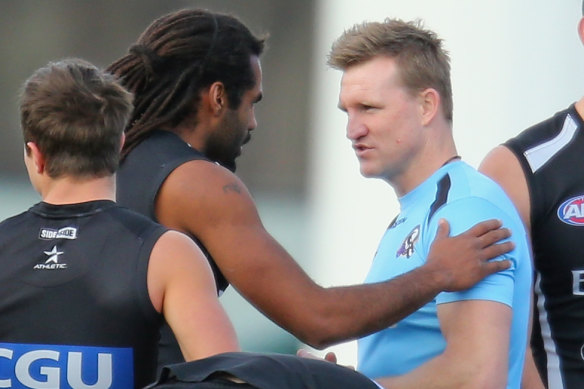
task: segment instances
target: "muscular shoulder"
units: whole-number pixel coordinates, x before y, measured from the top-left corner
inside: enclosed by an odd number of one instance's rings
[[[169,230],[160,236],[153,248],[151,255],[151,261],[166,261],[167,264],[174,262],[180,263],[182,261],[193,261],[206,268],[208,265],[197,244],[184,234],[177,231]]]
[[[250,211],[255,212],[255,207],[248,190],[241,180],[233,173],[219,165],[205,161],[196,160],[187,162],[176,168],[168,177],[162,186],[156,201],[156,214],[161,223],[175,229],[197,235],[197,227],[207,227],[239,212]]]
[[[148,268],[148,288],[152,303],[157,310],[161,311],[163,298],[171,282],[174,282],[178,278],[185,277],[192,283],[196,284],[202,282],[209,285],[209,289],[214,289],[211,270],[208,263],[199,247],[189,238],[185,235],[179,232],[170,230],[161,235],[154,246],[151,253]]]
[[[516,156],[510,149],[505,146],[498,146],[491,151],[484,159],[479,167],[479,171],[492,179],[503,188],[505,192],[510,198],[517,209],[525,226],[529,228],[530,222],[530,196],[526,178],[522,167]]]
[[[234,193],[248,192],[245,186],[237,176],[227,169],[217,164],[211,162],[199,160],[194,160],[185,163],[176,168],[168,177],[164,183],[162,189],[176,201],[181,201],[187,198],[192,197],[215,195],[219,192],[236,192]]]

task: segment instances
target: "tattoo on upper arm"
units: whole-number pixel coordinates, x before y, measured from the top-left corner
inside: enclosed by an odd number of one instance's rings
[[[231,183],[224,186],[223,187],[223,192],[225,193],[234,192],[238,194],[239,194],[241,193],[241,189],[237,183]]]

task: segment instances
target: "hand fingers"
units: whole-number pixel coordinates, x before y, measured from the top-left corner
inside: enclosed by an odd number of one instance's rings
[[[315,359],[322,360],[322,358],[320,358],[309,351],[304,349],[298,349],[296,355],[299,357],[310,359]]]
[[[438,223],[438,228],[437,230],[435,239],[444,238],[448,237],[450,233],[450,228],[449,223],[448,221],[444,219],[440,219]]]
[[[488,247],[483,248],[482,255],[485,261],[495,258],[508,252],[514,249],[515,245],[513,242],[509,241],[498,244],[492,245]]]
[[[488,275],[504,270],[510,267],[511,265],[511,261],[507,260],[504,260],[500,261],[494,261],[485,263],[482,269],[485,274],[485,276]]]
[[[303,358],[312,359],[323,360],[333,363],[337,364],[337,358],[335,353],[333,352],[328,352],[325,356],[324,358],[321,358],[309,351],[305,349],[298,349],[296,353],[297,356]]]
[[[308,351],[304,349],[298,349],[296,353],[297,356],[300,357],[307,358],[312,356],[312,354]]]
[[[325,360],[336,364],[337,362],[337,358],[335,353],[333,352],[328,352],[325,356],[324,358]]]
[[[502,225],[501,221],[497,219],[491,219],[478,223],[471,228],[467,233],[477,237],[483,235],[491,230],[495,230],[501,227]]]
[[[501,240],[511,237],[511,231],[506,228],[501,228],[496,230],[492,230],[480,236],[482,247],[486,247]]]

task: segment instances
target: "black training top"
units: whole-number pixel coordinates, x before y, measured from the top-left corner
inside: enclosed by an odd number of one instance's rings
[[[584,251],[578,242],[584,242],[584,174],[578,170],[584,163],[584,143],[583,122],[573,105],[544,121],[526,130],[505,144],[514,153],[521,163],[529,189],[531,207],[531,234],[534,254],[535,282],[535,311],[532,342],[536,364],[549,388],[560,389],[581,389],[584,382]]]
[[[166,229],[142,216],[118,206],[112,201],[102,200],[70,205],[52,205],[42,202],[23,213],[8,219],[0,224],[0,286],[0,382],[8,387],[53,387],[68,388],[99,383],[98,387],[126,388],[141,387],[155,379],[157,352],[156,348],[161,316],[152,306],[147,287],[147,269],[152,248]]]
[[[144,215],[157,222],[157,218],[155,214],[155,201],[163,183],[173,170],[187,162],[194,160],[204,160],[213,163],[201,153],[190,146],[174,133],[160,130],[154,131],[131,151],[122,162],[117,174],[117,186],[116,201],[121,205],[127,207]],[[220,271],[203,245],[195,236],[191,236],[203,250],[211,265],[215,278],[218,291],[223,291],[228,287],[228,282]]]
[[[155,213],[155,201],[163,183],[172,171],[184,163],[194,160],[202,160],[211,162],[201,153],[191,147],[173,132],[161,131],[154,131],[128,154],[122,162],[117,174],[117,202],[158,222]],[[184,361],[182,354],[173,333],[168,325],[164,324],[161,331],[161,336],[159,344],[159,367]],[[198,244],[208,259],[214,274],[217,289],[219,294],[227,288],[228,282],[221,272],[204,246],[195,236],[191,235],[192,239]]]

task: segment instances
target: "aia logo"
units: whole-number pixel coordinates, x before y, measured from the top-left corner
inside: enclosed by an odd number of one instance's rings
[[[560,220],[567,224],[577,226],[584,226],[584,195],[579,195],[581,196],[574,197],[562,203],[558,209],[557,214]]]
[[[396,258],[403,256],[409,258],[413,255],[414,251],[414,247],[419,237],[420,233],[420,226],[418,225],[412,230],[404,240],[402,244],[396,254]]]

